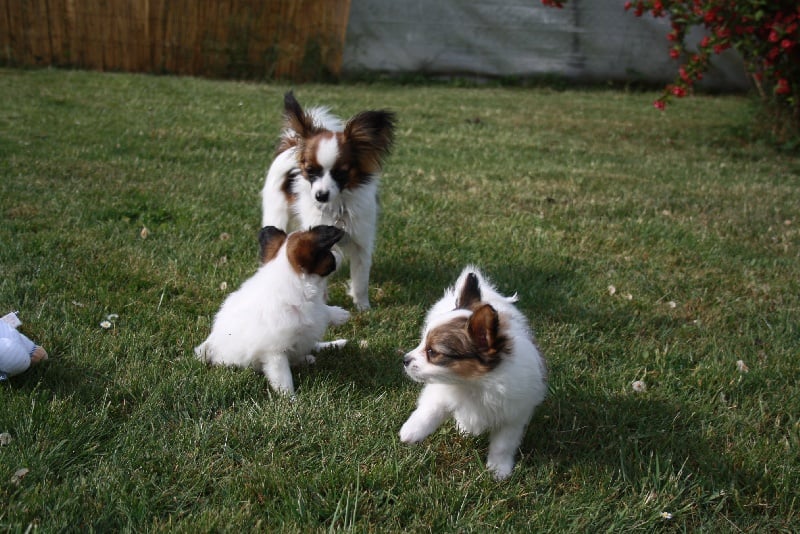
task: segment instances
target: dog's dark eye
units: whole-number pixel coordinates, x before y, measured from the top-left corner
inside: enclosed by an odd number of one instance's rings
[[[322,172],[322,168],[318,166],[307,166],[305,169],[308,179],[312,181],[317,179],[321,176]]]
[[[433,358],[435,355],[436,354],[434,350],[430,348],[429,347],[426,351],[426,356],[429,360]]]
[[[332,176],[336,182],[341,183],[339,184],[346,182],[348,178],[348,174],[347,171],[340,169],[335,169],[331,171]]]

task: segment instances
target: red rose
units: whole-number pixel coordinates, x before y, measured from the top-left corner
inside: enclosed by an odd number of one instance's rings
[[[674,86],[672,89],[672,93],[677,97],[681,98],[685,96],[686,92],[684,88],[679,86]]]
[[[775,89],[775,93],[784,95],[791,93],[791,89],[788,80],[784,78],[778,79],[777,85]]]

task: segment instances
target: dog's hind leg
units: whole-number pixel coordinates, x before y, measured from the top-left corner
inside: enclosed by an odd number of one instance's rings
[[[489,450],[487,462],[487,467],[498,481],[507,478],[512,472],[515,462],[515,456],[522,439],[526,426],[517,424],[509,424],[493,431],[491,434]]]
[[[262,369],[268,380],[272,388],[283,394],[290,395],[294,395],[294,390],[293,379],[288,358],[282,354],[268,355],[263,361]]]
[[[344,347],[347,343],[347,339],[336,339],[336,340],[324,342],[318,342],[315,346],[315,350],[318,351],[331,348],[334,349],[340,349]]]

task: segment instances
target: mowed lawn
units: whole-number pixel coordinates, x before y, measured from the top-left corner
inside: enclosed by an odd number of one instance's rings
[[[0,448],[0,530],[16,531],[467,531],[796,531],[800,525],[800,157],[772,147],[752,133],[758,108],[745,96],[700,96],[680,101],[661,113],[651,107],[657,93],[512,87],[385,84],[299,85],[292,88],[302,105],[326,104],[345,117],[367,108],[391,108],[399,118],[394,149],[381,184],[381,215],[370,293],[374,309],[357,314],[346,294],[347,268],[331,278],[330,301],[354,311],[351,321],[329,333],[351,341],[343,350],[321,353],[315,366],[295,370],[296,400],[271,393],[264,377],[251,371],[207,367],[194,359],[192,348],[206,337],[219,304],[258,267],[259,194],[281,126],[283,85],[50,70],[27,71],[0,69],[0,315],[19,309],[23,332],[49,350],[50,360],[0,385],[0,431],[12,440]],[[466,264],[479,265],[504,294],[517,292],[550,367],[550,394],[531,420],[512,478],[497,483],[484,468],[488,439],[460,436],[451,422],[415,448],[400,444],[397,434],[421,389],[402,374],[401,354],[416,345],[425,313]]]

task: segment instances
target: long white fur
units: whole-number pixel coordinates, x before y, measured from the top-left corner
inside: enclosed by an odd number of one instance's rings
[[[405,366],[407,374],[416,381],[425,383],[415,410],[400,430],[400,440],[407,443],[419,442],[436,430],[447,418],[453,416],[460,432],[475,435],[490,431],[490,440],[487,467],[497,479],[508,478],[514,466],[516,453],[535,407],[543,401],[547,393],[546,376],[546,365],[535,344],[527,319],[514,305],[518,297],[505,297],[473,266],[467,266],[453,287],[447,289],[443,297],[432,307],[427,315],[420,344],[405,356],[412,361]],[[425,338],[431,329],[448,322],[455,317],[468,317],[471,312],[455,308],[457,299],[469,273],[475,273],[479,281],[481,301],[494,307],[506,328],[505,334],[510,337],[511,350],[497,367],[480,377],[468,379],[454,374],[445,367],[434,365],[428,362],[425,355]]]
[[[288,261],[285,242],[275,257],[260,267],[256,273],[226,298],[215,318],[211,333],[205,341],[194,349],[199,359],[215,364],[242,367],[251,367],[262,371],[275,391],[291,395],[295,392],[290,366],[302,363],[313,363],[312,350],[330,346],[341,347],[347,340],[320,343],[328,324],[341,325],[349,319],[349,313],[344,309],[326,304],[327,277],[311,274],[297,274]],[[341,256],[334,251],[338,266]]]
[[[330,176],[324,176],[312,185],[305,179],[294,180],[294,192],[298,199],[290,206],[281,190],[285,175],[292,172],[298,172],[296,148],[292,147],[279,154],[269,168],[262,191],[262,226],[275,226],[288,232],[298,229],[305,229],[318,225],[331,225],[345,230],[346,236],[336,245],[349,260],[351,277],[349,293],[358,309],[364,310],[369,308],[368,286],[376,235],[378,210],[377,198],[380,173],[373,174],[370,181],[358,187],[340,191]],[[344,129],[343,122],[322,106],[306,110],[316,124],[331,131],[340,132]],[[314,195],[321,186],[331,195],[326,203],[316,202]],[[287,138],[296,137],[296,133],[287,129],[282,135]],[[328,146],[324,149],[329,152],[333,148]]]

